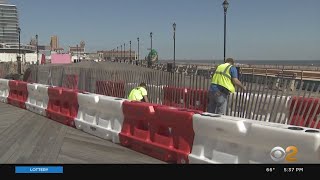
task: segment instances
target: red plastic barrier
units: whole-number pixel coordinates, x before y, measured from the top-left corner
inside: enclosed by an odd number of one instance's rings
[[[120,82],[106,81],[96,81],[96,91],[95,93],[108,96],[124,98],[125,97],[125,93],[124,82]]]
[[[164,106],[155,107],[155,118],[151,125],[151,135],[150,140],[155,144],[157,149],[161,148],[162,154],[154,150],[154,156],[165,161],[169,162],[184,163],[188,163],[188,156],[191,152],[194,138],[193,123],[192,116],[196,113],[202,113],[202,111],[178,108],[178,109],[168,107]],[[168,129],[170,131],[164,131]]]
[[[292,97],[292,99],[289,108],[289,117],[293,116],[291,117],[293,118],[289,121],[291,125],[295,125],[302,126],[305,124],[305,126],[308,126],[311,120],[311,127],[316,128],[320,128],[320,123],[318,123],[317,127],[312,127],[314,126],[317,119],[317,116],[320,112],[320,105],[317,105],[320,103],[320,99],[318,98],[310,98],[304,97],[306,98],[300,97]],[[308,114],[309,111],[309,116]]]
[[[199,110],[203,111],[207,111],[208,99],[208,91],[206,90],[201,90],[189,89],[189,90],[187,94],[189,104],[188,108],[191,109]]]
[[[122,82],[113,82],[113,97],[125,98],[125,86],[124,84],[126,83]]]
[[[122,105],[124,116],[124,121],[122,127],[121,133],[119,135],[121,144],[125,146],[130,146],[135,144],[133,143],[137,141],[142,142],[149,141],[150,137],[149,126],[148,124],[154,119],[154,108],[153,104],[141,102],[134,102],[124,101]],[[136,145],[135,147],[134,145],[133,149],[137,149]]]
[[[311,121],[311,125],[310,122],[310,121],[311,120],[305,121],[304,117],[298,115],[294,115],[296,116],[293,116],[292,120],[294,120],[289,124],[297,126],[309,127],[309,123],[310,125],[310,127],[313,128],[320,129],[320,122],[316,125],[316,122],[315,120]],[[315,128],[315,124],[316,126]]]
[[[112,87],[110,83],[108,82],[110,81],[96,81],[96,88],[95,93],[98,94],[104,95],[108,96],[112,94]]]
[[[10,104],[20,108],[26,109],[26,107],[25,102],[26,102],[28,97],[27,82],[12,80],[10,80],[9,83],[9,89],[10,87],[9,95],[7,99],[8,99],[8,104]]]
[[[69,74],[65,75],[65,76],[63,84],[63,87],[71,89],[78,89],[79,78],[78,75],[72,74]]]
[[[76,118],[78,111],[79,106],[78,104],[77,95],[78,91],[56,87],[49,87],[48,90],[48,94],[49,98],[48,105],[46,112],[47,112],[47,117],[51,119],[66,125],[73,127],[75,127],[74,119]]]
[[[194,113],[201,113],[201,111],[182,109],[173,108],[166,106],[158,106],[154,104],[139,102],[129,102],[127,101],[123,103],[124,120],[121,132],[119,135],[121,145],[164,161],[174,163],[188,163],[188,156],[191,152],[194,135],[192,117]]]
[[[164,98],[163,105],[171,106],[175,107],[186,108],[187,106],[187,97],[188,89],[186,88],[167,87],[166,87],[164,87]]]

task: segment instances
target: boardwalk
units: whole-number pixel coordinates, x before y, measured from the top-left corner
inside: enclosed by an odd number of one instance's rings
[[[58,163],[67,164],[144,164],[149,163],[158,164],[163,162],[145,155],[136,152],[113,143],[93,136],[85,133],[79,130],[68,127],[28,111],[17,108],[7,104],[0,103],[0,164],[18,164],[22,163],[37,164],[45,163],[56,164]]]

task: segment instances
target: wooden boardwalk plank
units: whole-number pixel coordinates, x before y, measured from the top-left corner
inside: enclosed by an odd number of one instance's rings
[[[134,151],[100,138],[91,135],[76,129],[72,128],[25,110],[17,108],[7,104],[0,103],[0,164],[56,164],[60,163],[65,164],[90,164],[94,163],[101,164],[139,164],[154,163],[159,164],[164,162]]]

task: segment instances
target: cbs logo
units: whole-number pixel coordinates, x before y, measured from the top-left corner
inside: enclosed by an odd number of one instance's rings
[[[297,160],[297,158],[295,157],[298,152],[298,148],[294,146],[288,146],[285,150],[281,147],[277,146],[272,149],[270,153],[270,157],[271,157],[273,161],[279,162],[285,160],[287,162],[296,162]]]

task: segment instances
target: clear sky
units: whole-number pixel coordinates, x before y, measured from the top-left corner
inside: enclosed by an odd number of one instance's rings
[[[65,48],[85,40],[87,51],[110,50],[126,43],[127,50],[132,39],[132,49],[137,49],[137,37],[140,37],[140,46],[141,58],[146,55],[150,46],[149,32],[153,32],[153,48],[158,51],[160,59],[173,59],[173,32],[172,23],[176,22],[177,26],[176,37],[176,59],[223,59],[223,27],[224,17],[222,5],[223,0],[9,0],[10,3],[17,5],[20,21],[22,43],[28,43],[33,35],[39,34],[39,43],[44,44],[50,44],[50,35],[58,35],[61,46]],[[227,56],[243,60],[320,60],[320,0],[229,0],[229,5],[227,17]]]

